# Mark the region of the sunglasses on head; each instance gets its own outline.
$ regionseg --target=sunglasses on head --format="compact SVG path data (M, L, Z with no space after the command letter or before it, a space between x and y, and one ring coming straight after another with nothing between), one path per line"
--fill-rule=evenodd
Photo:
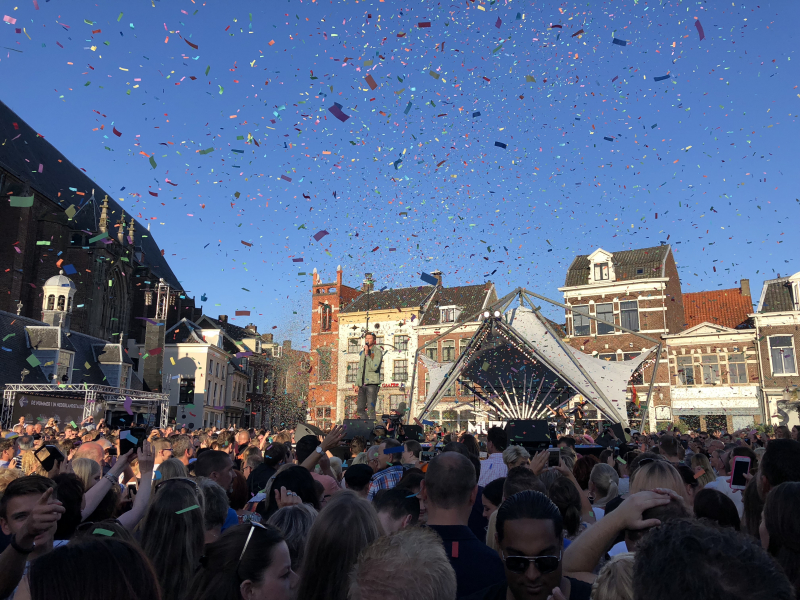
M535 564L536 568L542 575L550 573L554 571L558 568L563 554L560 551L558 556L509 556L501 555L508 570L514 573L521 574L526 572L531 562Z

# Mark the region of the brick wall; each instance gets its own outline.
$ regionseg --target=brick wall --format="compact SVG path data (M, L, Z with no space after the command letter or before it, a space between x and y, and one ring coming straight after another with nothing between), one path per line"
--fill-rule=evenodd
M787 376L773 375L772 367L770 359L769 337L776 335L789 335L793 337L794 349L795 372L798 372L798 354L800 351L800 326L792 325L774 326L760 326L758 342L759 350L762 366L763 377L762 386L766 389L781 389L791 386L796 386L800 385L800 375Z

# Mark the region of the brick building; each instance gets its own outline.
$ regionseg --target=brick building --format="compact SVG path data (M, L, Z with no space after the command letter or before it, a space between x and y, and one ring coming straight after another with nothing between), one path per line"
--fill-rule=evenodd
M340 309L361 294L360 290L342 284L343 271L340 265L337 269L335 282L323 283L316 269L314 268L312 290L312 314L310 348L310 366L308 399L309 421L323 425L333 422L341 422L343 418L337 412L337 392L339 332L339 315Z
M798 416L798 388L800 384L800 375L798 368L797 352L800 347L800 272L791 276L764 281L756 313L752 314L755 323L758 348L760 377L768 408L768 415L774 424L782 424L792 426L800 423Z
M435 270L432 274L440 281L430 309L426 311L417 330L419 348L434 339L456 324L462 324L446 337L425 349L424 353L433 360L440 362L453 362L464 350L468 342L480 325L479 319L468 320L476 313L497 301L496 287L490 282L479 285L450 287L443 287L441 272ZM454 430L458 431L467 429L467 422L476 420L472 412L474 396L463 384L459 383L448 388L445 397L426 418L440 423L449 431ZM427 395L430 383L426 367L420 361L416 380L417 398L424 399ZM413 407L418 409L419 405Z
M644 349L655 345L639 337L582 316L589 314L658 340L661 336L681 332L685 325L683 298L680 281L672 251L670 245L616 252L598 249L591 254L576 257L568 269L564 286L558 289L563 293L564 303L573 308L566 312L566 342L584 352L609 361L627 360L636 356ZM663 348L654 382L653 405L648 413L650 424L654 427L657 407L670 405L670 382L666 348ZM653 361L648 360L642 370L631 379L639 397L644 401L650 388ZM638 423L629 403L629 419L633 425ZM596 411L590 411L589 418L597 418ZM632 395L632 387L628 393L628 400Z

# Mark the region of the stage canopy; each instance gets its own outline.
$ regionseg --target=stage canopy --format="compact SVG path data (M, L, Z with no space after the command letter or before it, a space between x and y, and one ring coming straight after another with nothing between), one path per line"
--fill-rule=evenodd
M500 420L548 418L553 414L551 410L563 405L576 394L580 394L609 420L627 426L626 391L630 377L656 349L658 345L645 349L638 357L620 362L612 362L590 356L568 346L541 312L522 306L505 311L509 303L499 309L484 313L481 324L456 362L440 363L419 354L429 373L430 381L429 391L418 418L423 419L457 382L481 399L485 413L495 416Z

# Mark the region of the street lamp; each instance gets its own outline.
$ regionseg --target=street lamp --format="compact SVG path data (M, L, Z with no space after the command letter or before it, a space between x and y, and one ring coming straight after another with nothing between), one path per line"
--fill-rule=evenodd
M373 274L370 272L365 273L365 278L364 283L366 288L367 298L367 304L366 327L366 332L369 333L369 320L370 298L370 293L373 283Z

